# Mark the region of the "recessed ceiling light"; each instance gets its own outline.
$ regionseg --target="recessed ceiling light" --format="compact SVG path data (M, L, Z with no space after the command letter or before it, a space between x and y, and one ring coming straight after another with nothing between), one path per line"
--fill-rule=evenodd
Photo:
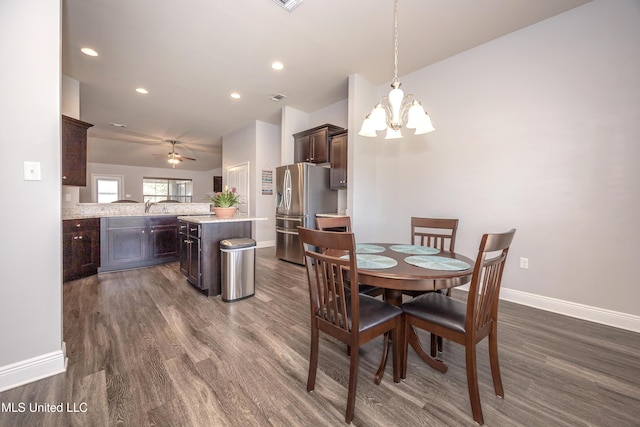
M127 126L126 124L117 123L113 122L109 122L109 125L116 127L123 128Z
M98 56L98 53L94 50L90 48L83 48L82 47L81 52L89 56L94 56L92 57Z
M284 66L281 62L277 61L271 64L272 69L277 70L281 70L285 67Z
M137 87L136 92L143 94L148 94L148 91L146 89L142 88L138 88Z
M271 100L278 102L285 98L286 98L286 96L282 94L276 94L271 96Z
M240 99L241 97L240 93L234 92L230 94L230 97L234 99Z

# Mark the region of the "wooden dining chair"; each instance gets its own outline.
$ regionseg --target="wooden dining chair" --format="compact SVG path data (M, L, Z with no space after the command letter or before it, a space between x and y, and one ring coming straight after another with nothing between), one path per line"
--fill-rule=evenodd
M358 275L355 250L355 241L353 233L321 231L298 227L298 231L303 250L309 288L311 323L311 344L307 391L313 391L315 386L319 347L319 332L321 331L349 345L352 350L350 354L349 381L345 421L350 424L354 415L360 346L390 331L393 335L393 373L396 384L400 379L399 351L402 339L398 333L401 323L402 309L370 296L348 291L346 286L347 278L353 283L358 283ZM348 254L347 258L340 254Z
M406 366L408 331L409 327L417 327L444 338L465 346L465 352L467 379L470 400L474 421L483 425L483 419L477 377L476 344L488 336L489 340L489 356L493 382L496 395L502 398L504 394L499 367L497 337L497 318L500 287L508 252L516 230L512 230L506 233L486 234L482 236L466 303L436 292L426 293L403 304L405 334L403 339L404 357L404 366Z
M352 230L350 216L342 216L340 217L316 217L316 229L323 231L334 231L351 232ZM376 297L384 294L384 289L379 287L367 285L360 285L358 290L361 293Z
M411 217L411 244L414 245L428 246L439 249L442 251L454 252L457 229L459 220L457 219L431 218Z
M454 252L455 248L456 235L459 221L458 219L436 218L411 217L411 244L416 245L433 247L441 251ZM436 357L438 351L443 351L443 339L432 334L431 339L430 353L432 357ZM425 292L413 291L405 291L403 294L415 297L423 294ZM445 293L449 296L451 295L451 288L445 290L436 292Z

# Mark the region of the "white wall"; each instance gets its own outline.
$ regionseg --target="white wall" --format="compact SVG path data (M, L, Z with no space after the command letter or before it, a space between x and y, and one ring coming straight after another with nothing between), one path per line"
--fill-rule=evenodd
M409 216L457 217L461 219L456 250L471 255L476 253L482 233L518 228L503 281L503 296L597 320L600 315L618 326L639 329L640 292L634 266L640 251L640 169L636 166L640 155L640 2L631 0L609 1L599 0L590 3L488 43L401 78L403 87L416 95L429 111L437 131L423 136L409 136L399 141L363 138L355 135L367 110L362 111L363 100L377 95L360 77L352 77L354 98L350 98L350 145L355 144L352 162L354 226L360 240L409 241ZM529 257L529 270L519 269L519 257Z
M3 166L0 170L0 177L5 188L11 190L11 205L20 209L0 209L4 248L0 262L0 390L63 371L65 358L63 350L62 331L61 207L60 130L61 124L60 91L61 79L60 48L60 2L44 0L0 1L0 94L1 138L5 147ZM25 161L40 162L42 177L39 181L23 181L23 165Z
M255 215L261 217L267 217L268 221L260 221L255 223L256 240L260 242L262 246L275 246L276 235L275 234L275 168L280 165L280 126L258 121L256 124L256 155L255 198ZM262 170L271 171L272 175L272 195L262 194Z
M62 76L61 91L61 114L76 119L80 119L80 82L65 75ZM64 208L75 206L79 201L79 187L62 185L61 206Z
M304 128L299 130L298 131L323 125L329 123L340 127L347 128L348 126L348 99L344 99L320 109L309 113L308 125Z
M309 117L308 113L286 106L282 109L281 122L281 160L280 165L292 164L294 161L294 143L293 134L309 128Z
M119 175L123 176L124 182L124 194L130 196L125 198L142 202L143 200L143 177L153 177L179 179L192 179L193 187L193 193L192 202L196 203L209 202L210 200L206 193L213 193L213 176L218 175L222 175L222 170L218 168L210 171L201 172L182 169L178 167L174 169L131 166L96 163L88 163L87 168L87 187L80 187L80 202L85 203L90 203L95 202L92 198L92 174L103 175Z
M279 166L279 160L281 156L280 126L256 121L223 137L223 165L222 170L223 184L226 184L226 172L228 168L248 162L250 167L250 174L249 178L250 186L250 215L254 216L267 217L268 221L253 222L253 235L259 247L275 245L275 195L265 196L261 194L261 175L263 169L273 170L275 180L275 167Z

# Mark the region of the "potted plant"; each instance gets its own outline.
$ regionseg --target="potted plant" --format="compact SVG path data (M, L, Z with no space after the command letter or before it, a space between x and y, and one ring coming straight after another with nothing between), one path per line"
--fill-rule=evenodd
M238 195L235 187L229 189L229 187L225 186L223 191L216 194L210 198L214 205L214 212L218 218L230 218L235 215L239 201L239 195Z

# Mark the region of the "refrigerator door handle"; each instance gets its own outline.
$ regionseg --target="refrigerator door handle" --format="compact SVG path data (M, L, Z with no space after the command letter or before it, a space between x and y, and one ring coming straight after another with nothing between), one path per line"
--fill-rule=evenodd
M304 219L305 218L299 218L283 216L276 216L276 220L293 221L294 221L302 223Z
M292 184L291 178L291 174L289 169L288 168L285 172L284 181L284 198L285 208L287 211L290 210L291 206L291 202L292 192L291 188Z
M283 234L298 235L297 229L296 231L291 231L284 229L280 228L276 228L276 232L279 233Z

